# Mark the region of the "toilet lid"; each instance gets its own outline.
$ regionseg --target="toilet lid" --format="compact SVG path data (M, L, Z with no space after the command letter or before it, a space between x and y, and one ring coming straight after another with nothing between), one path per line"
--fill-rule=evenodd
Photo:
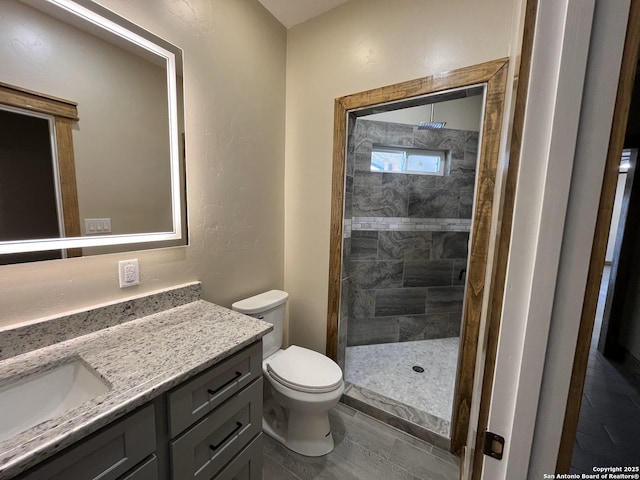
M301 392L318 393L330 392L338 388L342 382L342 371L338 365L326 356L308 349L296 346L290 346L279 354L267 364L267 369L271 376L280 383L288 387Z

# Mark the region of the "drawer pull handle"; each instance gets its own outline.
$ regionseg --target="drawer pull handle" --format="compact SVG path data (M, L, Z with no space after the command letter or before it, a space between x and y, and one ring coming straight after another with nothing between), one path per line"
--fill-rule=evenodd
M240 430L243 426L244 425L240 422L236 422L236 427L225 437L221 440L218 444L209 446L212 451L216 450Z
M243 375L240 371L236 371L234 377L216 389L215 390L209 389L206 391L210 394L209 395L213 396L237 380Z

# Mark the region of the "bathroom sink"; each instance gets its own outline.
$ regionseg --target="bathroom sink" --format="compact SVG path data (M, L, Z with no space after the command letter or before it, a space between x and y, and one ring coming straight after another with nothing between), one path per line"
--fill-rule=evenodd
M38 372L16 380L0 387L0 442L5 440L44 421L57 417L66 411L109 391L110 386L88 367L78 357L73 357L59 365L47 370Z

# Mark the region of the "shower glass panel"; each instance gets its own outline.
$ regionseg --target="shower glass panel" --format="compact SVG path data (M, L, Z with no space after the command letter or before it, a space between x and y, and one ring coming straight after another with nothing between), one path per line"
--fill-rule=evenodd
M355 402L369 404L444 439L449 438L457 368L475 187L480 124L482 119L484 90L476 88L459 98L438 103L436 120L446 123L446 128L423 129L419 123L429 119L431 103L439 101L437 96L425 97L423 105L400 108L395 104L386 112L360 116L349 125L344 218L343 259L342 273L346 275L341 296L341 336L347 331L343 361L347 386L345 396Z

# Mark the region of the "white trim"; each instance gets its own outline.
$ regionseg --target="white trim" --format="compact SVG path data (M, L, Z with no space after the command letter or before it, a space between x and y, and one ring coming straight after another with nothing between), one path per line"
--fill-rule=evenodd
M500 461L485 456L482 478L495 480L527 477L538 403L538 393L541 382L567 205L582 97L582 80L586 68L588 48L595 0L539 1L531 66L531 71L515 202L512 241L507 269L506 286L498 348L494 383L488 422L488 429L506 438L504 458Z
M550 330L546 356L528 478L543 478L543 473L551 473L556 463L572 369L580 322L597 216L615 103L630 4L630 0L618 0L614 2L596 2L583 100L572 179Z

